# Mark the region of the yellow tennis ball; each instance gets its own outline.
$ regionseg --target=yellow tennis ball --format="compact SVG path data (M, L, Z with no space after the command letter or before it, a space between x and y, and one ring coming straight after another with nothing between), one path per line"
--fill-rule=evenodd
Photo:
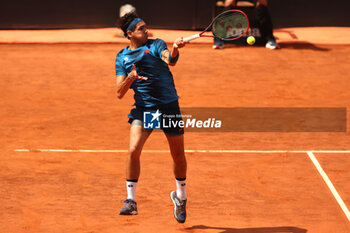
M249 45L253 45L255 42L255 37L251 36L247 37L247 42Z

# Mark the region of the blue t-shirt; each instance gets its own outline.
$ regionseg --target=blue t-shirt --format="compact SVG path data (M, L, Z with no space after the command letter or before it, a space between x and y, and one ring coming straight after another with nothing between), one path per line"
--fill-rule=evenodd
M161 55L164 50L167 49L166 43L160 39L149 39L145 45L133 50L129 50L128 46L119 52L116 58L116 76L127 76L132 70L132 64L135 64L138 75L143 76L148 78L148 80L134 80L130 88L134 90L135 105L143 107L152 107L170 103L179 99L176 91L172 74L169 69L168 65L161 59Z

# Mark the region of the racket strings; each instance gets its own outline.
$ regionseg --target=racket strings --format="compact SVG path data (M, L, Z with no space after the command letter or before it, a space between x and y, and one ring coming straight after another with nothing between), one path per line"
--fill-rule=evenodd
M212 28L212 31L215 37L222 39L233 39L239 37L244 34L245 34L248 29L249 25L248 20L247 22L246 16L239 12L229 12L221 15L214 20Z

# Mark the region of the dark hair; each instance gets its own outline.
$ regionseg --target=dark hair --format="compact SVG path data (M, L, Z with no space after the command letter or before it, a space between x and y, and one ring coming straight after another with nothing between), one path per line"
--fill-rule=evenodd
M125 36L127 37L127 29L130 23L136 18L138 18L137 14L135 12L131 12L124 15L124 16L120 18L119 25L120 27L123 31Z

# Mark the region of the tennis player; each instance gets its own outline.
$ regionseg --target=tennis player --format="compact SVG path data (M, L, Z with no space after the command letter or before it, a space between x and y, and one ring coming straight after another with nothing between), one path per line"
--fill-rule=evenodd
M136 189L140 173L140 155L144 144L152 131L143 127L143 118L144 112L156 111L153 117L157 118L159 113L170 115L181 115L178 102L178 96L174 84L173 76L169 69L169 65L174 66L179 58L179 48L185 47L185 42L180 38L175 40L171 50L168 50L166 43L160 39L148 39L147 24L134 13L129 13L121 18L121 28L130 42L128 46L121 50L116 57L117 95L120 100L130 88L134 90L135 108L131 109L129 114L130 132L130 144L126 168L126 176L127 198L125 201L125 205L120 211L120 215L133 215L137 214ZM176 191L171 192L170 197L174 204L174 217L179 223L184 223L186 219L186 176L187 164L184 151L184 128L174 127L163 129L168 142L173 160L173 168L177 189Z

